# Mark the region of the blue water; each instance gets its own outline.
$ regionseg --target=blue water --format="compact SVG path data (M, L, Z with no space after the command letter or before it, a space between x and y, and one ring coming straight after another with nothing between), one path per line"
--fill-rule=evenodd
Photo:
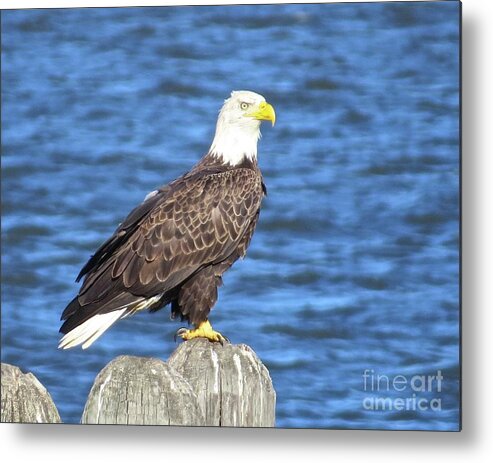
M269 192L248 255L227 273L211 320L234 343L249 343L269 369L277 392L277 427L300 427L457 430L459 416L459 4L452 2L347 4L2 11L2 360L33 372L52 394L64 422L79 422L87 394L97 373L117 354L168 357L174 349L173 334L182 325L169 320L169 308L153 315L144 313L118 323L89 350L57 351L60 313L79 289L73 280L89 256L148 192L188 170L210 146L218 110L232 89L249 89L262 93L277 110L276 128L264 127L258 155ZM402 409L370 409L373 398L412 399L440 401L440 409L421 410L410 402ZM424 392L408 387L415 375L438 375L444 379ZM383 387L398 374L409 382L404 391ZM381 375L380 390L371 389L371 375Z

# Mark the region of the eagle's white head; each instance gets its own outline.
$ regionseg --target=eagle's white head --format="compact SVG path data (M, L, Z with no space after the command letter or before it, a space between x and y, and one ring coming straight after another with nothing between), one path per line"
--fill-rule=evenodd
M255 160L257 156L257 144L261 135L260 130L261 121L268 120L275 124L275 112L272 106L266 102L263 96L250 91L233 91L230 97L224 103L219 113L214 139L208 153L233 166L241 163L244 159Z

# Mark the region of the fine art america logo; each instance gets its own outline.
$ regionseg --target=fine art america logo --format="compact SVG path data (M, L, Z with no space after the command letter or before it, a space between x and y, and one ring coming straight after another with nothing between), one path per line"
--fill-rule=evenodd
M375 411L442 411L442 402L441 395L443 378L441 370L437 370L436 375L424 375L418 374L411 376L407 376L400 374L392 376L382 374L378 374L372 369L365 369L362 375L363 384L363 388L366 394L363 399L362 403L364 410Z

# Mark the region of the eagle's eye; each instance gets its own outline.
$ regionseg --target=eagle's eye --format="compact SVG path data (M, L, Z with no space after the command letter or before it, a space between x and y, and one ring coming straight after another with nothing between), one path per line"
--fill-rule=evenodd
M242 110L246 110L249 106L249 104L245 102L242 102L240 105L240 106Z

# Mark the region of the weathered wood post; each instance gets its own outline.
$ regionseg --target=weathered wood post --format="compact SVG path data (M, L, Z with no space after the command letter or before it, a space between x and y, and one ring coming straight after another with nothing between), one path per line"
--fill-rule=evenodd
M171 425L200 426L204 424L204 419L195 394L190 385L172 368L164 362L158 359L127 356L120 356L113 360L98 374L90 392L82 417L82 423L91 424Z
M212 343L204 339L195 339L181 344L170 357L168 363L186 379L196 393L205 418L205 425L212 426L273 427L275 423L275 410L276 396L268 370L249 346L243 344L239 345Z
M46 389L32 373L24 374L18 367L5 363L1 363L1 422L6 423L60 423L61 421L59 413L50 395Z
M82 423L145 424L208 426L274 427L275 423L275 392L268 372L251 348L245 345L237 345L212 343L204 339L195 339L181 344L166 363L158 359L124 356L118 357L107 365L98 375L90 392L83 414Z

